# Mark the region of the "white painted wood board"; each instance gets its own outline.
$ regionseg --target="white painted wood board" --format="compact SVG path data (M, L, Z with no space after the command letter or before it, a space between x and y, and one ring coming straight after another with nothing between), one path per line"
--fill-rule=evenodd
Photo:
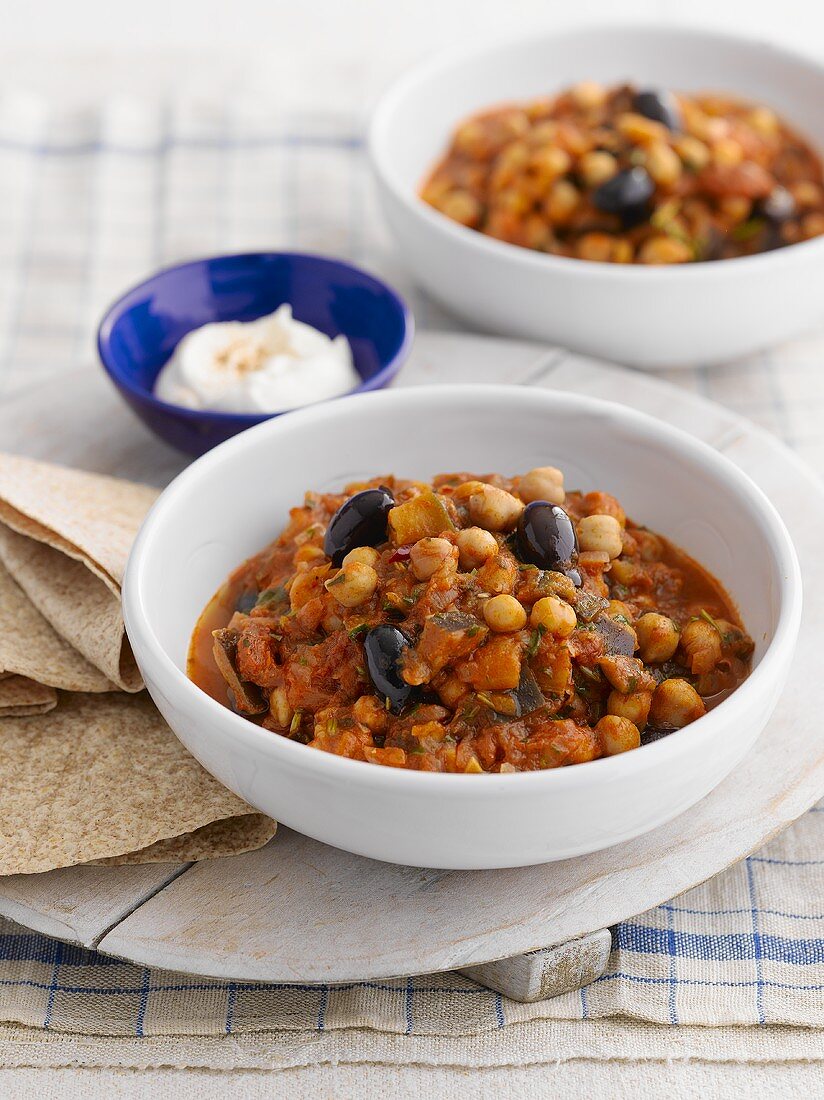
M476 966L586 936L666 900L737 862L803 813L824 791L824 745L810 694L820 678L818 643L824 629L822 600L807 599L798 658L776 715L743 765L700 804L657 831L604 852L542 867L481 872L447 872L395 867L349 855L284 830L262 851L193 867L156 869L144 879L125 875L138 869L71 869L42 876L42 888L10 880L0 884L0 910L27 924L137 962L238 980L336 982ZM422 334L399 384L412 385L436 381L506 381L584 392L623 401L692 432L728 454L762 486L784 516L796 543L807 587L821 571L819 543L824 524L824 490L816 477L776 440L702 398L649 377L535 345L459 335ZM100 377L84 372L61 384L62 412L55 413L53 391L44 414L42 395L33 387L0 409L0 438L7 449L162 484L182 466L182 460L146 434Z

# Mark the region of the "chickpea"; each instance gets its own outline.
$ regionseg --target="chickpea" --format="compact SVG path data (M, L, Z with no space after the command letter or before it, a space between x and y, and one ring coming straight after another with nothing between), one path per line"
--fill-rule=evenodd
M688 262L693 259L693 252L689 245L684 242L673 237L661 235L649 238L642 246L638 254L639 262L649 264L667 264Z
M822 188L817 184L808 180L802 180L790 185L789 189L797 205L802 208L809 207L816 207L822 200Z
M284 688L275 688L270 695L269 706L270 715L280 729L285 729L290 725L293 714L292 708L289 704L286 692Z
M581 197L576 187L569 181L565 179L559 179L552 186L545 202L544 209L550 220L555 224L562 225L568 221L580 205Z
M375 568L380 559L380 554L374 548L367 546L353 548L343 559L342 564L345 566L356 562L365 565Z
M643 570L632 562L619 560L615 560L611 566L610 575L610 579L625 586L630 587L643 576ZM633 601L637 603L637 597L633 595Z
M672 658L679 644L679 634L675 623L669 617L656 613L645 613L635 624L639 645L640 658L646 663L662 663Z
M708 165L711 157L710 151L706 144L692 135L686 134L678 137L675 141L675 148L685 165L694 171L700 171Z
M678 155L669 145L662 143L656 143L649 150L646 161L646 167L649 174L656 183L662 186L669 187L675 184L680 179L682 168L682 163Z
M637 145L646 146L666 141L668 134L667 128L659 122L649 119L642 115L631 112L619 115L616 121L617 129L631 142Z
M683 627L680 640L686 662L691 672L698 675L712 672L722 657L722 644L718 628L700 618L689 622Z
M320 547L311 545L303 545L298 548L293 557L293 562L298 566L303 565L305 566L314 561L317 565L317 560L325 557L323 550Z
M622 535L620 523L614 516L603 514L597 514L583 517L578 523L578 537L581 550L588 551L602 551L608 553L610 560L619 557L622 551Z
M386 727L388 720L388 716L385 708L376 697L369 695L362 695L355 703L353 707L353 715L356 720L373 732L382 732Z
M576 253L579 258L597 262L610 262L613 256L614 238L609 234L598 232L590 232L583 235L576 244Z
M628 604L623 601L612 599L609 603L607 610L608 615L613 618L621 616L631 623L633 622L634 614Z
M454 190L442 198L439 203L439 208L446 216L459 223L471 227L475 227L480 223L483 211L482 205L470 192L461 190Z
M613 247L612 262L617 263L631 263L634 256L634 249L632 243L628 240L624 238L616 238Z
M547 501L553 504L560 505L564 503L565 498L563 473L555 467L547 466L532 469L519 480L517 490L522 500L527 504L536 501Z
M527 618L526 611L516 598L510 595L499 594L484 602L483 612L484 618L488 626L495 632L504 633L514 632L522 629L526 624Z
M637 748L640 744L640 732L633 722L626 718L610 714L601 718L597 723L596 728L604 753L609 756L614 755Z
M639 729L643 729L647 722L652 700L652 693L647 691L624 694L614 690L609 693L607 704L607 710L609 714L628 719Z
M410 554L410 564L411 570L416 579L420 581L428 580L453 554L453 546L448 540L437 537L426 537L419 540L412 546Z
M537 601L533 606L530 617L530 624L534 627L542 627L548 632L558 637L567 637L573 632L577 625L577 619L574 609L569 605L555 596L548 596Z
M453 499L457 501L467 501L470 496L483 491L487 484L478 480L473 480L460 483L454 490L453 495Z
M602 84L592 81L582 81L572 87L570 91L571 98L577 106L586 110L593 109L601 106L606 102L607 92Z
M346 607L354 607L363 603L373 595L377 587L378 581L378 575L372 567L356 561L343 566L337 574L325 583L325 587L338 603Z
M514 528L520 515L524 508L524 503L505 490L489 485L483 485L482 489L469 497L469 514L473 523L489 531L507 531Z
M490 558L497 556L499 548L498 543L494 536L489 532L480 527L469 527L460 531L457 536L457 544L459 552L459 562L461 570L468 571L482 565Z
M706 708L701 698L692 686L684 679L674 678L663 681L656 689L650 710L650 721L656 726L675 728L682 728L706 713Z
M737 195L722 196L718 201L719 212L735 226L747 220L751 216L753 204L751 199Z
M437 691L439 697L444 705L450 709L455 710L460 702L468 693L469 689L468 685L455 676L450 676L438 686Z
M594 150L583 155L578 166L581 177L589 188L594 188L605 182L618 172L618 163L616 159L611 153L600 150Z
M550 181L557 179L565 175L570 169L572 165L571 157L565 150L557 146L550 146L540 150L533 155L530 161L530 168L537 173L540 178Z
M778 119L773 111L765 107L759 106L750 111L748 118L749 123L761 136L768 137L774 136L778 133L779 127Z
M734 167L740 164L744 158L744 152L740 143L732 138L725 136L716 141L712 149L712 157L716 164L722 167Z

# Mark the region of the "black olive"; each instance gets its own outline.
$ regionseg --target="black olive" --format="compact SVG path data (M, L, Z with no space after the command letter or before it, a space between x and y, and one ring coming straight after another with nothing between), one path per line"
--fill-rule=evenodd
M399 713L410 698L415 689L402 679L400 673L400 659L411 643L408 637L396 627L385 624L372 628L366 635L364 641L364 649L368 671L373 685L379 696L388 701L390 710L395 714Z
M649 213L649 204L655 190L654 182L643 167L635 167L620 171L595 189L592 196L593 203L600 211L620 216L624 228L629 228L645 220Z
M347 499L339 508L330 521L324 540L324 553L331 558L333 566L340 566L343 559L352 549L364 546L375 546L386 540L388 513L395 503L393 495L388 489L381 487L362 491Z
M639 114L650 119L661 123L674 132L681 130L683 125L680 111L675 97L669 91L663 90L647 89L637 92L633 100L633 109Z
M797 212L796 204L793 195L785 188L778 184L767 197L757 204L754 214L762 216L772 223L781 223L794 216Z
M574 525L563 508L545 501L535 501L527 506L521 514L516 531L516 551L521 561L535 565L542 569L553 570L567 575L577 587L581 585L581 578L576 566L578 555L578 544Z

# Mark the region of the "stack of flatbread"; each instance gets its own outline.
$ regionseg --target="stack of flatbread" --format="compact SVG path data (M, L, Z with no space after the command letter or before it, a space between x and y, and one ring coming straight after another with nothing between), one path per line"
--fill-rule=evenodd
M146 694L124 630L119 593L129 549L140 523L158 493L146 486L0 454L0 875L39 872L86 862L120 863L186 861L253 850L272 837L276 824L251 808L206 773L175 737Z

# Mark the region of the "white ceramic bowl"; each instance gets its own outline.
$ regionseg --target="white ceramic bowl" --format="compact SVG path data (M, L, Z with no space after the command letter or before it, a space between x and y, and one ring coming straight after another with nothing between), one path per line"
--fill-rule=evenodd
M303 833L353 852L397 863L452 868L486 868L534 864L594 851L641 834L679 814L705 795L741 760L767 722L786 678L799 626L801 591L797 561L787 531L767 499L742 472L704 443L623 406L587 398L502 386L435 386L352 397L309 408L250 429L196 461L166 489L142 527L129 560L124 590L125 619L135 656L154 700L174 731L206 768L249 803ZM568 486L614 492L634 518L674 539L722 580L733 596L756 643L754 673L729 699L690 727L625 755L546 772L472 776L410 772L336 757L290 741L242 719L204 693L184 676L189 636L201 610L231 570L274 538L306 488L329 489L382 472L422 478L447 470L520 472L549 462L565 469Z
M400 253L424 287L462 318L488 331L550 341L583 352L644 367L677 367L726 360L790 338L824 320L824 299L818 290L824 275L824 238L748 258L674 266L612 265L544 255L498 241L454 223L421 201L416 192L431 166L443 154L456 123L482 108L549 93L586 78L611 83L626 81L687 91L724 91L770 104L824 151L824 66L772 45L714 33L682 29L604 27L558 32L539 30L522 39L448 53L404 76L381 100L371 123L369 147L380 200Z

